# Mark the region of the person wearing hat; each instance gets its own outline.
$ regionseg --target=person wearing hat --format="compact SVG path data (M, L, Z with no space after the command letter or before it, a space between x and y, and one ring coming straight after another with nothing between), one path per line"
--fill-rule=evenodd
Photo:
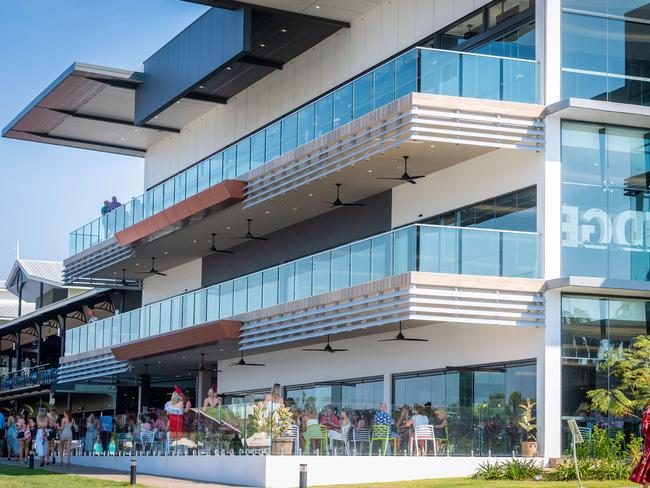
M207 396L204 400L203 405L204 408L211 407L216 407L220 406L220 400L217 394L217 387L214 383L207 392Z

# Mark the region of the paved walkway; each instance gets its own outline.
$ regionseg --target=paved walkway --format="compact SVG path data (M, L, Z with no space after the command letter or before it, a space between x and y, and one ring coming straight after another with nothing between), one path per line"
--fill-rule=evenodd
M59 466L58 462L55 466L46 466L42 468L38 467L38 461L35 462L35 470L45 470L58 473L79 475L83 477L115 481L128 482L130 478L129 474L125 472L94 467L89 467L76 465L66 466ZM138 473L136 480L138 484L150 487L165 488L231 488L235 485L229 485L189 480L181 479ZM20 466L18 462L9 462L4 458L0 463L1 464Z

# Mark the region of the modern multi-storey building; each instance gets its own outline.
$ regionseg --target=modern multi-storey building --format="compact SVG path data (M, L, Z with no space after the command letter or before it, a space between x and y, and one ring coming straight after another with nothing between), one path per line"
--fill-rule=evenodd
M201 404L209 385L215 383L225 406L264 399L273 383L281 383L285 400L301 410L343 407L361 416L381 403L418 405L447 417L445 456L425 472L397 458L356 471L343 456L311 463L342 462L315 475L324 483L388 477L432 476L471 471L476 464L454 458L519 454L518 406L527 399L536 402L539 457L561 457L568 417L590 426L585 392L610 383L598 366L605 353L649 332L650 244L648 203L650 158L650 3L638 0L471 0L265 1L203 0L213 7L144 62L144 72L74 63L2 131L6 137L144 157L144 194L70 233L70 255L65 261L64 282L118 288L142 282L141 302L103 320L67 328L57 388L105 385L137 389L138 409L164 404L174 383L189 389L194 404ZM275 471L266 464L267 481L224 474L237 460L221 464L221 480L277 484L282 471L296 477L285 455Z

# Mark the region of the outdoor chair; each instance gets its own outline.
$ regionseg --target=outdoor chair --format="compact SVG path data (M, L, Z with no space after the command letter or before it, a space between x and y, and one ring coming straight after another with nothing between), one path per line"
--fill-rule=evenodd
M311 446L312 441L319 441L320 450L326 454L328 454L328 433L327 428L323 425L319 424L307 425L305 436L305 454L310 454Z
M294 455L300 454L300 446L299 437L300 439L299 425L293 424L284 434L285 437L294 439Z
M372 455L373 451L373 444L376 440L383 443L383 449L380 448L382 452L382 455L386 455L387 450L389 442L393 442L393 453L397 452L397 438L391 436L390 426L386 425L372 425L372 434L370 439L370 443L369 447L370 455Z
M585 442L589 442L591 440L592 436L592 429L589 427L577 427L580 432Z
M145 453L153 448L153 444L155 435L155 431L151 430L143 430L140 435L140 443L143 453Z
M370 450L370 433L368 429L352 429L352 440L354 447L355 453L360 450L359 448L364 442L368 446L368 450Z
M448 456L453 453L452 450L453 446L451 446L449 440L448 427L443 427L441 435L436 437L437 452ZM435 434L435 428L434 431Z
M414 444L416 455L420 455L420 441L424 442L423 448L423 452L426 457L427 453L428 443L431 442L433 447L434 456L437 456L437 449L435 433L433 425L420 425L414 427L414 433L411 439L411 443ZM411 446L411 450L413 453L413 449Z
M340 432L336 431L328 431L329 439L329 446L330 452L335 452L335 442L343 443L344 452L348 455L350 454L349 445L349 438L351 425L349 424L343 427L342 427Z

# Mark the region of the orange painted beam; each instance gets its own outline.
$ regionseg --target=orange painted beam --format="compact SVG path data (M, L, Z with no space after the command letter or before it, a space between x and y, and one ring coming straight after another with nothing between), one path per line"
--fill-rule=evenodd
M243 200L244 196L245 182L237 180L226 180L205 190L143 220L116 233L116 238L120 246L124 246L146 238L167 228L178 224L200 213L225 208Z

